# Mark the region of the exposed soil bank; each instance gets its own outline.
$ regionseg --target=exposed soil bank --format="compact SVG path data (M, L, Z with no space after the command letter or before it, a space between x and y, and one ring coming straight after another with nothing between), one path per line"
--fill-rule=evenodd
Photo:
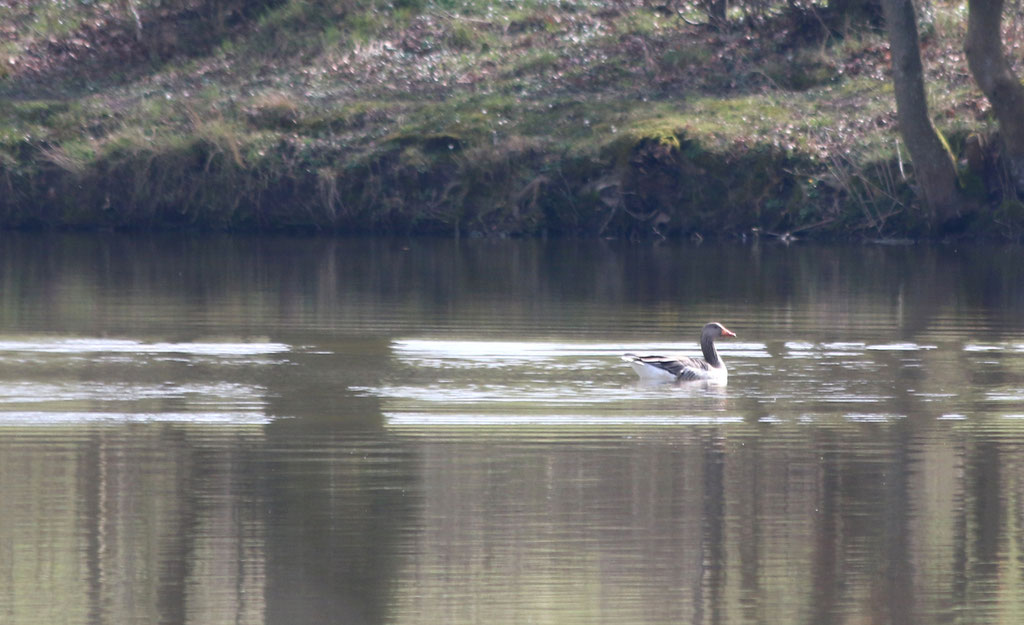
M115 153L79 166L40 163L30 175L7 174L3 183L7 188L0 205L5 224L16 227L49 227L154 229L177 228L264 230L299 228L345 231L457 233L499 235L571 234L592 236L710 234L748 234L753 229L783 233L808 225L807 214L829 214L828 231L844 229L842 212L827 212L812 198L813 184L793 173L809 166L793 156L766 147L725 155L691 146L688 139L672 136L611 141L600 154L584 157L549 153L540 145L518 142L480 147L451 136L409 137L388 141L369 156L354 159L348 154L314 148L298 154L289 144L270 147L265 157L248 162L236 147L197 137L160 150Z

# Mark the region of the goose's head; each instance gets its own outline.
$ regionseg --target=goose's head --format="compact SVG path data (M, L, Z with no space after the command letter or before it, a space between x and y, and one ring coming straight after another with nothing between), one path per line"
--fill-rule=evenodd
M702 332L702 336L708 336L712 338L727 337L736 337L736 334L729 330L719 323L715 322L712 322L705 325Z

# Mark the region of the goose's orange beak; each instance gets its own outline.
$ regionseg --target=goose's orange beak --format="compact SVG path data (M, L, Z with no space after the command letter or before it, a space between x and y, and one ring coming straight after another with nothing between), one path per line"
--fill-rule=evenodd
M736 334L729 330L723 327L722 330L722 336L729 337L736 337Z

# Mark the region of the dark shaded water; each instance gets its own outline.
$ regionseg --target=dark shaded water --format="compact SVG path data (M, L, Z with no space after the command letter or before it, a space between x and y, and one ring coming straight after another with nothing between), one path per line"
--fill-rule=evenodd
M6 235L0 241L0 622L16 625L63 623L618 623L1004 623L1024 620L1024 251L1020 248L629 245L624 243ZM728 387L641 386L618 356L622 351L696 351L697 331L714 318L740 335L720 346L731 371Z

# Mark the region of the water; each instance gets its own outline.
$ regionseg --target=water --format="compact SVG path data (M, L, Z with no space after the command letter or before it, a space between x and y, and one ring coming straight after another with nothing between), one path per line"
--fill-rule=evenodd
M1 235L0 248L0 622L21 625L64 623L272 624L541 623L999 623L1020 621L1024 584L1024 249L989 247L631 244L622 243L40 235ZM739 336L719 343L730 372L729 385L642 386L619 356L623 351L696 353L699 327L718 319Z

